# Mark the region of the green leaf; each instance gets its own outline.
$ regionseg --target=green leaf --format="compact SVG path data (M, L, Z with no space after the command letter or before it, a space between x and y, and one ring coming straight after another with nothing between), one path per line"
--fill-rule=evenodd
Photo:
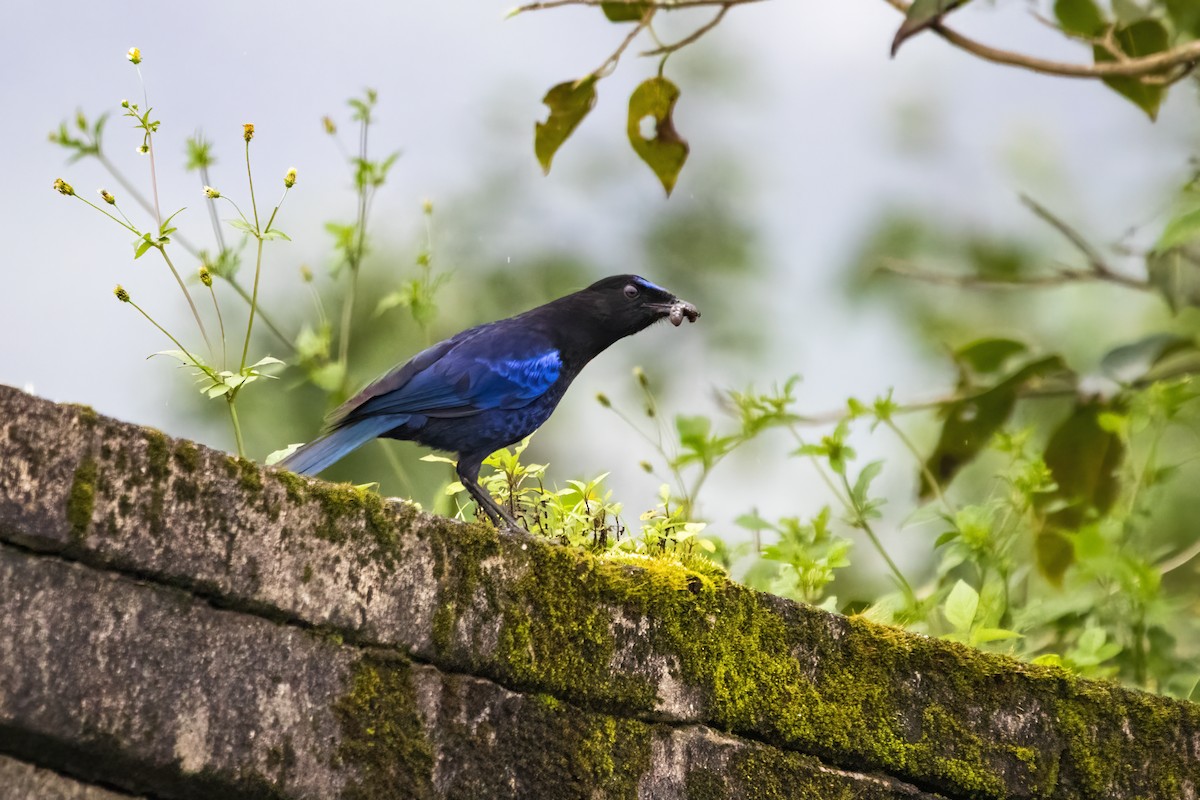
M976 373L991 374L1000 371L1014 357L1028 352L1028 346L1020 341L1004 338L986 338L977 340L958 349L953 355L956 362L967 366Z
M645 16L650 4L646 2L638 2L638 0L612 0L614 1L601 3L601 9L608 20L612 22L640 22Z
M222 396L231 391L231 387L225 383L221 383L219 384L211 385L203 388L200 390L202 394L206 394L210 399Z
M1038 497L1039 507L1055 509L1046 514L1044 527L1036 533L1035 546L1037 566L1047 579L1057 585L1075 559L1075 550L1065 533L1078 529L1091 514L1107 512L1117 497L1120 487L1117 472L1125 456L1125 446L1120 437L1101 424L1100 415L1115 410L1098 401L1088 401L1079 404L1052 434L1045 449L1044 460L1056 483L1054 491Z
M1171 310L1176 313L1187 307L1200 306L1200 249L1193 246L1178 246L1162 251L1156 250L1149 253L1146 258L1148 279L1164 298Z
M143 256L153 245L152 241L148 239L143 239L140 244L136 247L134 258L136 260Z
M248 233L254 235L256 234L256 229L246 221L240 218L234 218L226 220L228 224L237 229Z
M186 207L182 207L164 220L160 226L160 236L165 236L177 229L175 228L169 228L169 224L174 217L186 210Z
M546 122L538 122L535 127L535 154L544 172L549 173L554 155L594 106L596 99L595 76L590 75L582 79L561 83L551 88L542 100L550 111Z
M1132 59L1165 51L1169 48L1168 32L1161 22L1153 19L1141 19L1128 25L1118 26L1113 33L1113 39L1124 54ZM1166 92L1166 86L1159 84L1148 84L1137 78L1125 77L1104 78L1104 83L1145 111L1152 121L1156 119L1159 108ZM1111 63L1117 61L1116 57L1101 45L1093 45L1094 63Z
M1200 5L1193 0L1162 0L1163 5L1172 19L1176 30L1188 34L1193 37L1200 38Z
M1168 222L1155 247L1156 251L1164 251L1177 246L1190 243L1200 237L1200 208L1193 208L1175 217Z
M290 242L291 240L289 236L279 229L271 229L263 233L263 239L268 240L282 239Z
M867 502L870 484L881 473L884 463L881 459L869 463L862 469L852 489L851 495L856 505L863 506Z
M976 590L962 580L958 580L946 600L943 612L948 622L954 627L956 631L963 632L970 630L978 606L979 596Z
M1071 413L1052 434L1046 446L1044 460L1053 475L1057 488L1045 502L1056 497L1068 503L1065 507L1049 515L1048 522L1066 530L1073 530L1081 524L1089 511L1106 512L1116 499L1120 486L1116 472L1124 459L1125 447L1119 436L1102 426L1099 419L1102 413L1121 410L1094 400L1078 403Z
M1093 0L1056 0L1054 7L1054 13L1062 30L1067 33L1084 37L1090 37L1100 32L1105 23L1104 16Z
M1024 386L1035 379L1055 374L1070 374L1060 356L1049 356L1025 365L995 386L946 405L943 410L945 421L937 445L926 463L927 470L943 486L962 468L978 455L1009 418L1015 405L1018 394ZM922 470L920 496L923 500L933 494L933 488Z
M1197 351L1194 338L1168 333L1161 333L1145 337L1135 342L1115 348L1104 355L1099 366L1105 375L1123 384L1128 384L1141 379L1155 366L1168 357L1186 351Z
M972 646L976 646L994 641L1022 638L1022 634L1011 630L999 628L979 628L971 632L969 642Z
M891 48L891 55L894 57L901 44L912 36L938 23L945 14L965 4L969 0L913 0L909 8L904 21L895 34Z
M256 369L264 366L273 365L285 365L286 362L274 357L268 356L261 359L248 367L248 369Z
M636 88L630 97L627 124L627 133L633 149L654 172L669 196L689 153L689 146L678 134L674 127L672 114L680 93L678 88L668 78L656 77L645 81ZM642 135L643 120L654 120L654 135L650 139Z
M274 451L267 455L264 463L269 466L276 464L289 456L303 446L305 443L293 443L282 449Z

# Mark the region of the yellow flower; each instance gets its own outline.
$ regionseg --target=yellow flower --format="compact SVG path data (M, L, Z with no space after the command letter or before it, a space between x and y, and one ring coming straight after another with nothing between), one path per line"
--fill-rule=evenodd
M130 302L130 297L127 291L122 286L118 284L113 291L118 300L125 303Z
M424 199L422 203L422 209L424 214L428 215L432 214L433 210L433 204L432 200L428 199Z
M295 185L297 177L297 171L295 167L290 167L285 175L284 182L286 188L291 188Z
M328 116L323 116L322 121L325 132L330 135L336 134L337 128L333 119Z
M100 189L99 193L102 198L106 203L111 205L115 205L116 201L114 196L109 192L105 189Z
M54 181L53 188L61 194L68 196L72 196L76 193L71 185L60 178L59 178Z
M127 59L136 66L142 62L141 50L137 47L131 47L127 52Z
M244 128L243 137L246 142L250 142L254 135L255 129L254 124L250 123L246 123L243 127Z
M210 186L205 185L203 188L203 191L206 197L210 199L217 199L221 196L220 191Z
M199 270L199 277L203 285L207 287L212 287L212 277L206 265L202 265Z

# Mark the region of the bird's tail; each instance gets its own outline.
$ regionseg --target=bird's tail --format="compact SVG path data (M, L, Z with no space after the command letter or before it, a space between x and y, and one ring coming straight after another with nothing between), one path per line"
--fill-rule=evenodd
M358 420L330 432L298 449L275 466L300 474L316 475L368 441L404 423L405 418L393 416L375 416Z

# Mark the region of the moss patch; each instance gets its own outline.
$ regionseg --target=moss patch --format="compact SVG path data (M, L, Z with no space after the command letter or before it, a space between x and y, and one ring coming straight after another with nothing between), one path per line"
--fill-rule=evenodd
M74 477L67 501L66 514L70 530L71 541L79 545L86 539L94 508L98 467L96 459L87 455L75 470Z
M337 755L356 772L342 796L348 800L421 800L434 797L432 782L433 758L417 708L409 665L403 661L383 661L367 657L358 663L353 672L347 694L336 702L334 709L340 725L342 738Z

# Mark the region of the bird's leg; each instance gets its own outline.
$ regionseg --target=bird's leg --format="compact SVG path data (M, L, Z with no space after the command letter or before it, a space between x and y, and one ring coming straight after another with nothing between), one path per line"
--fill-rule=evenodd
M497 528L507 527L514 530L524 531L523 527L512 514L496 503L490 495L478 482L478 475L481 464L481 459L469 459L460 456L456 469L460 481L468 492Z

